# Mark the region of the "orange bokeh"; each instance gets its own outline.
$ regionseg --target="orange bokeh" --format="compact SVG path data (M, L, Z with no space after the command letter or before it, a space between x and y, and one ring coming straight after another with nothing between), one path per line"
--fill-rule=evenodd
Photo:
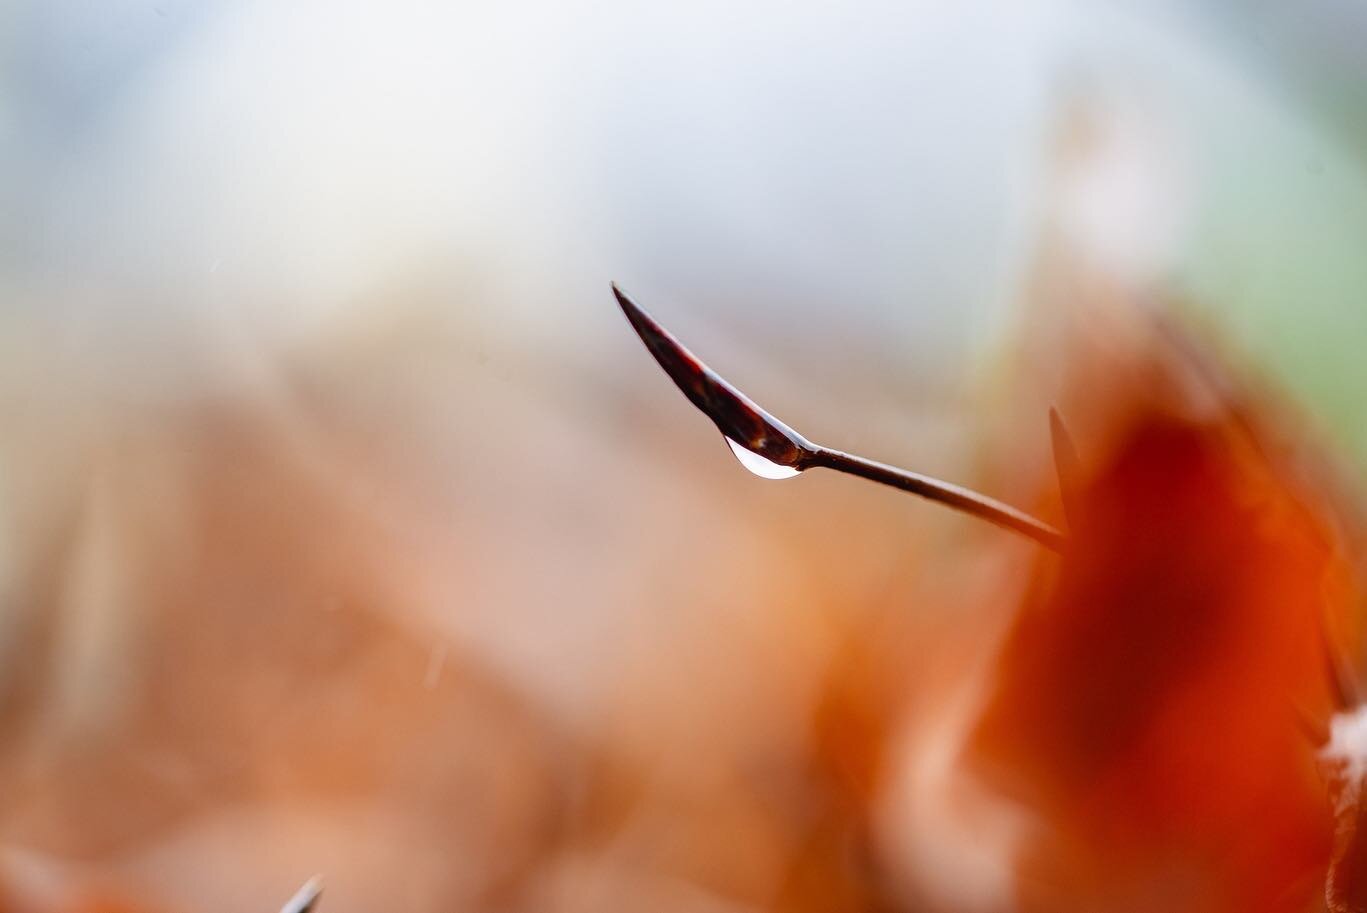
M1324 721L1333 707L1326 658L1346 628L1355 595L1341 534L1280 457L1231 413L1196 418L1151 396L1109 389L1111 439L1093 450L1069 550L1060 562L1042 560L1002 652L992 695L972 741L973 764L995 785L1030 809L1036 822L1018 861L1020 905L1031 912L1068 909L1238 911L1302 909L1322 888L1332 840L1332 818L1306 720Z

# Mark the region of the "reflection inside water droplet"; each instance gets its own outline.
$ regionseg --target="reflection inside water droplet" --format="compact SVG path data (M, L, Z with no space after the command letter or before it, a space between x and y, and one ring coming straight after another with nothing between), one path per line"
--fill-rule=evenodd
M799 470L773 462L748 449L724 435L724 439L743 467L755 475L767 479L775 480L791 478L799 474Z

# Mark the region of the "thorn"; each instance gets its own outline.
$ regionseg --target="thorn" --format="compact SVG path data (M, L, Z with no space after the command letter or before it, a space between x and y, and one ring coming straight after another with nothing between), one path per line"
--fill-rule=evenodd
M813 444L754 403L741 392L710 369L613 283L611 288L625 316L657 362L691 402L710 418L726 438L778 465L800 470L821 466L893 487L943 504L1027 536L1053 550L1062 551L1065 539L1058 530L1015 508L971 490L916 473Z
M1075 527L1079 519L1081 474L1080 465L1073 439L1057 409L1051 406L1049 410L1049 418L1052 449L1064 513L1070 527Z
M322 892L322 885L321 876L315 875L308 880L285 904L281 909L280 913L311 913L315 906Z
M613 283L612 290L622 310L636 332L660 366L691 402L714 422L723 435L772 462L799 470L807 467L816 447L755 403L709 368Z

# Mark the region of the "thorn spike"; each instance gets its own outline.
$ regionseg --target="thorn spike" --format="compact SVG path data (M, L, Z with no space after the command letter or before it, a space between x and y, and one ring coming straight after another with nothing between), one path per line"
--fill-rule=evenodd
M916 473L813 444L761 408L708 367L613 283L612 290L622 311L653 357L689 400L715 423L725 437L777 465L799 470L820 466L883 484L932 500L1029 537L1053 551L1062 551L1066 541L1058 530L1015 508L971 490Z
M772 462L796 469L803 469L816 449L811 443L755 403L706 365L613 283L612 290L623 312L637 334L660 366L692 403L717 425L723 435Z
M310 913L314 910L322 891L322 884L321 877L315 875L306 882L285 904L281 909L280 913Z
M1073 439L1056 407L1051 407L1049 412L1050 435L1055 466L1065 517L1071 529L1079 522L1081 475L1080 463Z

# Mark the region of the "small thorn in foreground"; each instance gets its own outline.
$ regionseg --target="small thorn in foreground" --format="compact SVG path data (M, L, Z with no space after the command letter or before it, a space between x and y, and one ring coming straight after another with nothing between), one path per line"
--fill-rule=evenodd
M280 913L312 913L322 892L322 884L321 877L315 875L306 882L285 904L281 909Z

